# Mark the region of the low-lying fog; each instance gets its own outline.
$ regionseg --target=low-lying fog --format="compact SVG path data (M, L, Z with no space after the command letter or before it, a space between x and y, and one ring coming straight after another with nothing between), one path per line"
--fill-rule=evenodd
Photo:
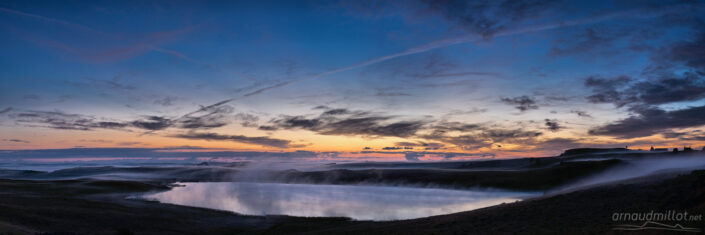
M466 211L519 200L538 195L534 193L491 191L475 191L426 188L393 187L381 186L291 184L263 183L209 182L211 183L183 183L184 187L176 187L169 191L144 196L143 198L174 204L225 210L248 215L285 215L311 217L347 217L358 220L393 220L417 218Z
M667 155L665 156L655 156L643 157L623 158L624 164L613 167L597 174L589 176L569 185L564 186L554 190L556 192L560 192L613 182L637 178L662 173L684 173L692 170L705 169L705 155L686 155L682 156L674 155ZM583 158L575 161L603 160L606 158L596 159Z

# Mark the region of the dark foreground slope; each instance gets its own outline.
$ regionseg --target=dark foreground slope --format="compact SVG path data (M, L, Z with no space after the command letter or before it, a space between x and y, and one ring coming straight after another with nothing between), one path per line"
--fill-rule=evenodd
M613 232L611 214L617 212L640 212L674 210L688 211L692 214L703 214L705 210L705 171L697 171L669 179L651 178L647 180L611 185L515 203L496 206L479 210L412 220L383 222L352 221L336 218L299 218L283 216L242 216L233 213L125 199L124 195L165 189L164 185L158 183L117 181L76 180L48 181L0 180L0 232L28 233L45 232L68 232L80 234L108 234L123 233L148 234L181 233L190 234L279 233L372 234L392 234L543 233L560 233L564 234ZM703 221L693 224L682 225L703 228Z
M152 183L121 181L79 180L49 181L0 180L0 234L34 234L38 233L57 234L217 234L250 233L265 230L277 224L292 223L304 219L282 216L244 216L228 212L172 205L146 201L124 199L128 194L168 189L159 183ZM323 225L328 221L343 220L347 219L305 219L306 221Z
M276 233L287 233L287 231L304 231L308 233L339 234L347 233L354 234L523 234L527 233L584 234L616 233L624 231L613 230L614 226L625 222L616 222L612 220L613 213L626 213L676 210L680 212L686 211L692 214L705 214L705 171L701 170L673 178L663 180L658 177L640 181L615 184L520 202L500 205L473 211L411 220L384 222L353 222L341 223L334 227L317 227L315 223L303 224L290 224L272 228L267 232ZM705 232L705 220L695 222L680 222L682 226L698 228ZM643 230L642 233L663 233L669 231L659 230Z

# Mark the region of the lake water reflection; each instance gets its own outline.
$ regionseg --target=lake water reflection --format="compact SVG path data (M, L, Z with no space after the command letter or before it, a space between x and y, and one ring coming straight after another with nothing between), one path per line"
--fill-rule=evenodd
M214 182L206 183L182 183L183 187L176 187L168 191L145 196L144 198L166 203L224 210L250 215L284 215L314 217L347 217L359 220L392 220L417 218L471 210L507 202L513 202L537 194L516 192L454 190L445 189L377 186L341 185L288 184L270 183Z

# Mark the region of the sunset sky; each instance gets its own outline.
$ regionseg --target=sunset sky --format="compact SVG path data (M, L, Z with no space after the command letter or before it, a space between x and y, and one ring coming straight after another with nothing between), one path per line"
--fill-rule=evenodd
M113 154L114 148L155 149L166 151L222 151L256 153L273 152L296 153L366 159L386 156L409 160L536 156L550 156L574 147L625 147L705 147L705 1L472 1L399 1L258 1L230 3L223 1L180 2L176 1L120 1L101 3L90 1L0 1L0 149L13 150L84 148L111 148L104 154Z

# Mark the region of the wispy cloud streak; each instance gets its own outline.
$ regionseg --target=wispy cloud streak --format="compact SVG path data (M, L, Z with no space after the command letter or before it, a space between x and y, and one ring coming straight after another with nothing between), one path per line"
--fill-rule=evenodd
M0 7L0 11L7 13L16 15L21 16L28 17L45 21L49 22L63 25L69 27L81 30L104 35L105 34L101 32L93 29L89 27L62 20L35 14L29 13L24 12L11 9L5 8Z
M250 76L232 71L222 67L199 60L172 49L168 49L157 46L164 38L182 34L192 31L201 26L194 26L179 30L167 32L156 33L150 36L146 42L141 42L114 50L106 51L101 54L90 56L93 59L99 59L106 56L116 56L130 54L140 54L145 51L154 51L175 57L190 63L211 69L227 73L231 75L251 81L256 81ZM6 8L0 7L0 12L3 12L15 15L37 19L62 25L74 29L90 33L100 37L116 39L115 36L83 25L63 20ZM49 42L55 47L59 47L76 54L75 49L58 42ZM41 40L31 39L34 41L42 41L46 44L45 40Z
M219 106L234 101L260 94L269 90L285 87L291 84L304 81L317 79L338 73L360 68L405 56L417 54L437 49L465 43L478 42L488 39L479 34L467 34L462 36L435 41L422 45L410 48L404 51L388 55L375 58L351 65L319 73L312 76L292 80L284 81L249 92L239 97L232 98L221 101L212 105L206 106L194 112L184 115L184 117L197 112L203 111L205 108ZM517 29L498 32L493 37L500 37L524 34L550 30L561 28L592 24L619 18L651 18L678 11L683 8L682 4L662 9L643 8L602 14L590 17L565 21L560 21L552 23Z

